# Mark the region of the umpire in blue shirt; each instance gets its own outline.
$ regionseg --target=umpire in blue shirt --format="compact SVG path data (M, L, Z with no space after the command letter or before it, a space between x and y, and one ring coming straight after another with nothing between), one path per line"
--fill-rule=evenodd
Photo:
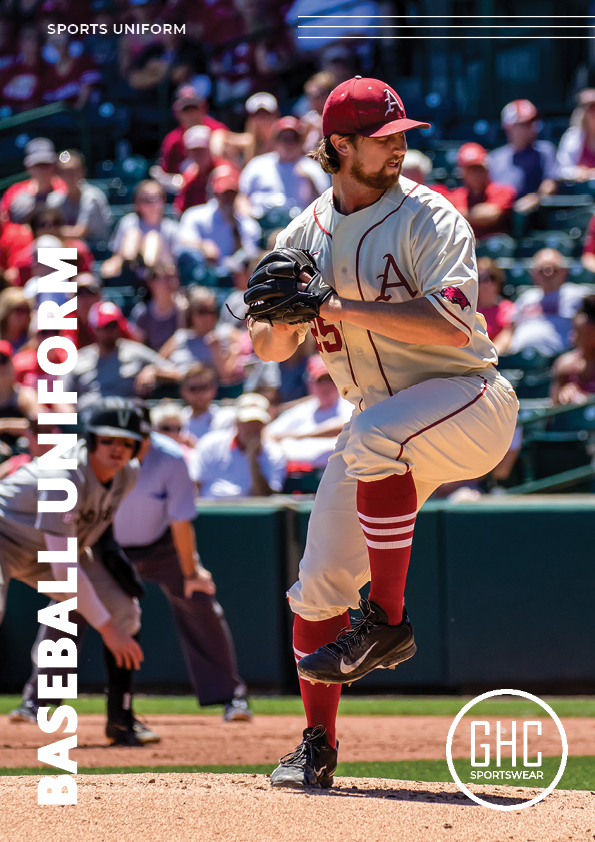
M191 681L200 705L225 704L224 719L228 721L246 721L253 718L246 699L246 686L238 675L234 644L221 607L215 598L215 586L211 575L202 565L196 547L193 521L196 515L195 488L189 476L181 448L170 438L154 432L144 438L137 457L141 464L137 485L121 504L114 519L114 537L136 567L142 579L158 583L172 608ZM145 408L145 421L150 416Z

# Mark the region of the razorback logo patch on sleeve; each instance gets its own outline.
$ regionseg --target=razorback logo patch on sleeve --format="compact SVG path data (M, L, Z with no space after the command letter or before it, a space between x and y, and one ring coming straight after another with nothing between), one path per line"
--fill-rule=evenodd
M471 306L469 301L460 288L449 286L440 290L439 295L449 302L458 304L463 311L467 307Z

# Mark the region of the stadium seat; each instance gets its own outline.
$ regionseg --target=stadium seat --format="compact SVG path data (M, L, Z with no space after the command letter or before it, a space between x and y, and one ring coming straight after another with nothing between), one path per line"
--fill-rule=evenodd
M138 291L132 286L110 287L108 286L103 288L103 298L116 304L122 311L127 318L138 299Z
M517 246L516 257L531 257L539 250L545 248L551 248L556 249L562 254L567 257L572 256L575 250L575 239L569 235L566 231L556 230L551 231L533 231L528 236L524 237L518 241Z
M500 356L498 366L499 370L512 384L516 391L519 398L540 398L548 396L551 383L551 368L553 359L540 353L534 349L528 348L516 354Z
M531 435L523 446L523 459L526 469L526 480L537 480L577 468L589 465L591 460L588 448L588 434L584 431L559 433L536 433Z
M587 405L574 408L551 418L549 424L549 430L553 432L558 432L595 430L595 404L592 403Z
M506 234L496 234L484 238L478 241L476 249L477 257L489 257L493 259L513 257L517 247L517 243L513 238Z

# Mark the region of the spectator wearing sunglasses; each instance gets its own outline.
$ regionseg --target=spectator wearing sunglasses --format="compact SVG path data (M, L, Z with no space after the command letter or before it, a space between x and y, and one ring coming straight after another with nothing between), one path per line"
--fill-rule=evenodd
M194 362L185 374L180 387L180 394L186 405L182 410L182 432L186 440L195 443L204 435L209 432L233 426L235 419L235 412L233 408L216 406L213 402L216 396L218 388L217 376L214 368L201 362Z
M568 269L567 262L561 253L555 249L545 248L537 252L533 258L531 272L534 283L534 287L521 294L515 303L512 324L508 330L510 341L505 353L515 353L531 348L546 356L553 356L571 348L571 335L573 320L584 298L590 291L589 286L567 282Z
M63 236L64 219L60 211L55 208L46 207L38 210L33 214L29 223L34 238L32 242L17 253L8 272L12 282L24 287L29 280L37 275L48 273L38 271L37 252L39 247L52 247L47 243L40 243L41 238L51 238L56 241L54 247L76 248L77 252L77 270L82 273L91 271L94 260L92 252L83 240L75 238Z
M184 134L193 126L204 126L217 135L227 132L227 127L222 123L207 114L207 100L202 96L190 85L183 85L176 93L173 105L173 111L179 125L167 134L162 142L158 165L151 170L151 174L168 189L181 186L181 179L176 180L171 177L181 174L189 164L186 147L184 141Z
M213 169L208 184L209 201L196 207L191 207L184 212L180 221L179 235L180 251L179 261L192 262L195 266L205 261L218 266L231 264L230 258L239 255L241 259L253 257L258 251L258 243L261 234L260 225L238 207L239 177L235 169L228 163Z
M31 321L32 307L23 290L17 287L9 287L0 292L0 339L8 342L13 353L19 350L27 343L29 337L29 329Z
M151 409L150 414L152 427L155 432L163 436L166 436L174 441L180 448L186 461L189 461L195 442L184 434L183 427L183 412L182 408L179 404L167 399L165 399Z
M156 180L147 179L140 182L135 189L134 211L124 216L117 225L109 245L113 255L102 264L101 273L104 278L115 278L120 276L127 265L134 270L143 267L153 268L158 262L171 263L177 237L178 223L164 216L166 197L165 191Z
M477 311L485 318L489 337L496 345L498 351L498 338L504 329L510 326L514 310L514 304L509 300L502 298L502 293L505 283L505 273L491 258L483 257L478 259L478 274L479 282Z
M148 300L137 303L130 314L130 320L136 331L138 339L157 352L177 330L185 325L186 317L187 301L179 293L180 282L175 264L158 263L148 273L146 281L148 289Z
M197 361L213 366L220 382L227 385L241 381L243 373L240 364L240 351L234 329L226 326L217 326L219 311L216 298L212 290L202 287L198 287L190 291L187 322L187 327L176 331L160 350L160 356L171 362L183 374Z
M4 455L10 455L10 450L28 427L28 416L37 414L37 405L36 394L34 390L17 383L16 373L13 363L13 352L10 343L5 340L0 340L0 443L10 448L2 448Z
M222 165L230 166L223 157L213 156L210 147L211 130L206 126L194 126L185 132L183 138L187 156L189 162L182 175L182 182L177 196L174 201L174 206L180 215L190 208L205 204L207 200L207 186L211 175L216 168Z
M103 301L92 306L89 312L89 325L96 338L95 343L84 348L79 352L76 364L65 380L64 390L77 392L80 405L87 405L104 397L113 396L125 398L151 394L158 382L179 382L180 375L175 366L163 359L154 351L141 343L125 338L127 333L127 323L120 309L113 302Z
M300 123L295 117L284 117L277 121L273 127L274 151L253 158L246 166L242 172L239 183L241 192L248 196L256 216L275 206L282 206L288 208L298 207L303 210L325 190L330 186L330 179L317 162L305 156L303 151L304 133Z
M66 185L67 193L55 191L50 194L47 201L48 206L60 210L64 221L61 233L65 237L82 239L95 248L98 244L107 242L111 225L111 212L106 195L100 188L87 182L84 156L78 150L66 150L60 153L57 165L57 172Z
M34 138L28 142L25 148L24 164L29 178L14 184L6 190L0 202L0 209L8 214L11 221L22 224L28 223L35 210L45 207L48 195L53 191L66 192L66 186L56 173L57 156L53 142L46 138Z

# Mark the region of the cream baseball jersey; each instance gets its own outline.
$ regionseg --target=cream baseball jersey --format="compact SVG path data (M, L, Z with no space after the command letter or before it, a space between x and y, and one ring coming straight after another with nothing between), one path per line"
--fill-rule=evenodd
M310 324L319 351L341 394L362 410L412 385L435 377L456 376L479 372L497 362L497 354L489 338L483 317L477 314L477 276L474 236L468 223L446 198L427 187L402 177L397 185L387 191L375 204L345 217L334 209L331 188L294 220L277 238L276 245L308 249L314 257L323 276L344 299L398 303L424 297L448 320L465 334L468 343L463 347L408 344L347 323L329 323L319 318Z

